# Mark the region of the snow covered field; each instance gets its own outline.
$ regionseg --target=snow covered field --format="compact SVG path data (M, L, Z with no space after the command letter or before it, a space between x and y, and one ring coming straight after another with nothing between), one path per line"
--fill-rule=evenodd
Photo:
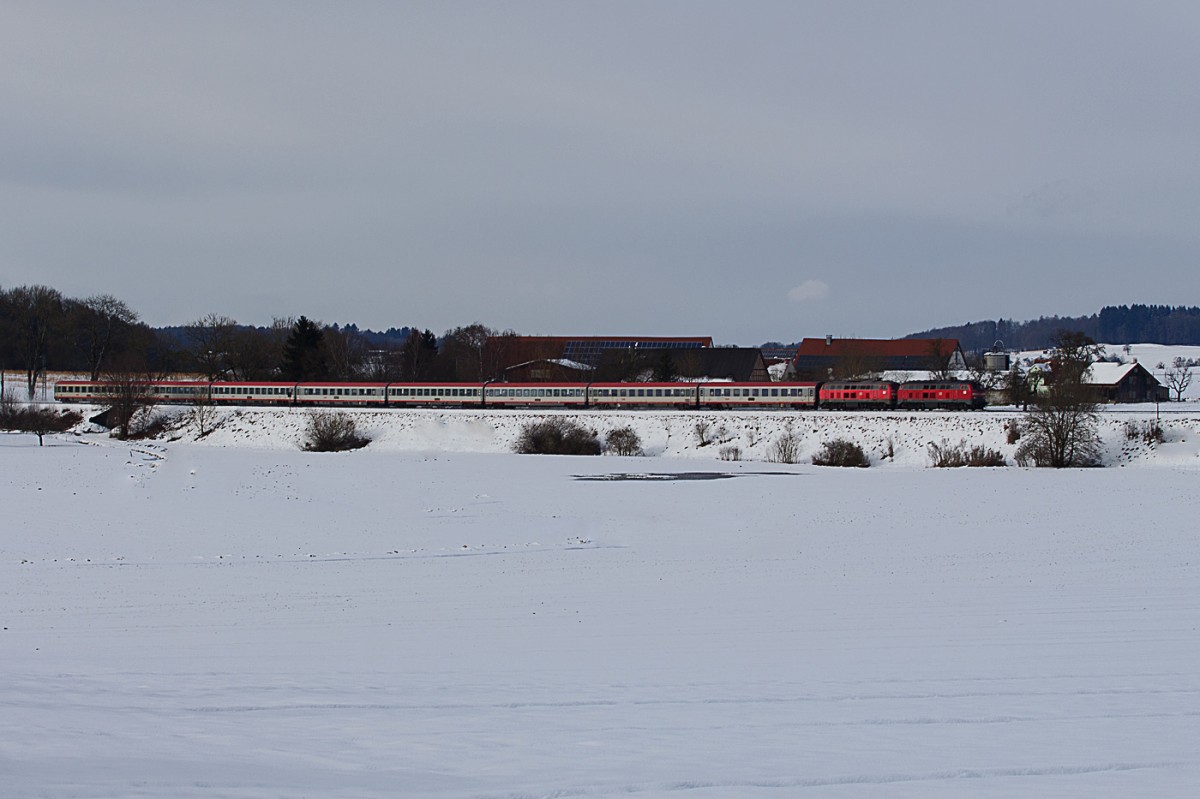
M717 461L688 444L688 458L570 458L408 450L416 441L393 432L367 450L339 455L303 454L245 414L203 441L126 446L101 436L59 437L40 450L32 436L0 435L4 532L0 539L0 793L4 797L731 797L1193 796L1200 781L1200 549L1193 525L1200 512L1195 428L1181 423L1166 449L1126 458L1127 468L1068 471L922 469L914 456L865 471ZM420 431L472 425L430 412Z

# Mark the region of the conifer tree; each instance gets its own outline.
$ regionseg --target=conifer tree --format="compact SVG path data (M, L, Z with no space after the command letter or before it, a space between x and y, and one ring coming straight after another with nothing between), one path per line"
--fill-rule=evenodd
M300 381L322 380L328 377L328 369L324 349L324 331L303 315L294 324L284 345L280 372L286 380Z

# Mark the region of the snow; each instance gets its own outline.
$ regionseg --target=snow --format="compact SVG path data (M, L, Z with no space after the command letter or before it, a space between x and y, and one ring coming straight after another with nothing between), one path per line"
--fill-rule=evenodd
M1111 386L1117 384L1123 379L1135 368L1136 364L1132 363L1125 364L1106 362L1097 362L1092 364L1084 375L1083 382L1090 384Z
M0 436L5 535L0 536L0 795L19 797L779 797L1192 796L1200 778L1200 603L1197 599L1200 423L1188 414L1171 417L1165 446L1132 445L1115 432L1140 411L1106 415L1112 469L921 469L924 439L972 433L995 442L1010 414L800 414L792 429L896 438L897 457L864 471L716 460L691 429L705 415L742 443L785 430L789 414L605 414L592 424L635 423L660 458L520 457L502 452L522 413L493 420L468 412L355 413L380 437L364 451L321 455L298 451L299 412L227 411L220 428L200 441L185 427L176 441L126 445L99 435Z

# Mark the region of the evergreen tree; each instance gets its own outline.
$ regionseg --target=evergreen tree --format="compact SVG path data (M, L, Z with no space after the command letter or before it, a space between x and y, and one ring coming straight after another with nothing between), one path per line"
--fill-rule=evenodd
M285 379L295 381L322 380L328 378L328 370L324 348L324 331L303 315L294 324L284 345L280 372Z
M668 349L664 349L658 359L653 371L653 381L658 382L674 382L678 374L671 353Z

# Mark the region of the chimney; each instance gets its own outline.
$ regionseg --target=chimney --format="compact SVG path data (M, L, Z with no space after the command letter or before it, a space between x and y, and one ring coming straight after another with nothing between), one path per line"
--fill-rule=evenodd
M828 347L832 345L833 338L834 337L830 334L826 336L825 341L826 346Z

